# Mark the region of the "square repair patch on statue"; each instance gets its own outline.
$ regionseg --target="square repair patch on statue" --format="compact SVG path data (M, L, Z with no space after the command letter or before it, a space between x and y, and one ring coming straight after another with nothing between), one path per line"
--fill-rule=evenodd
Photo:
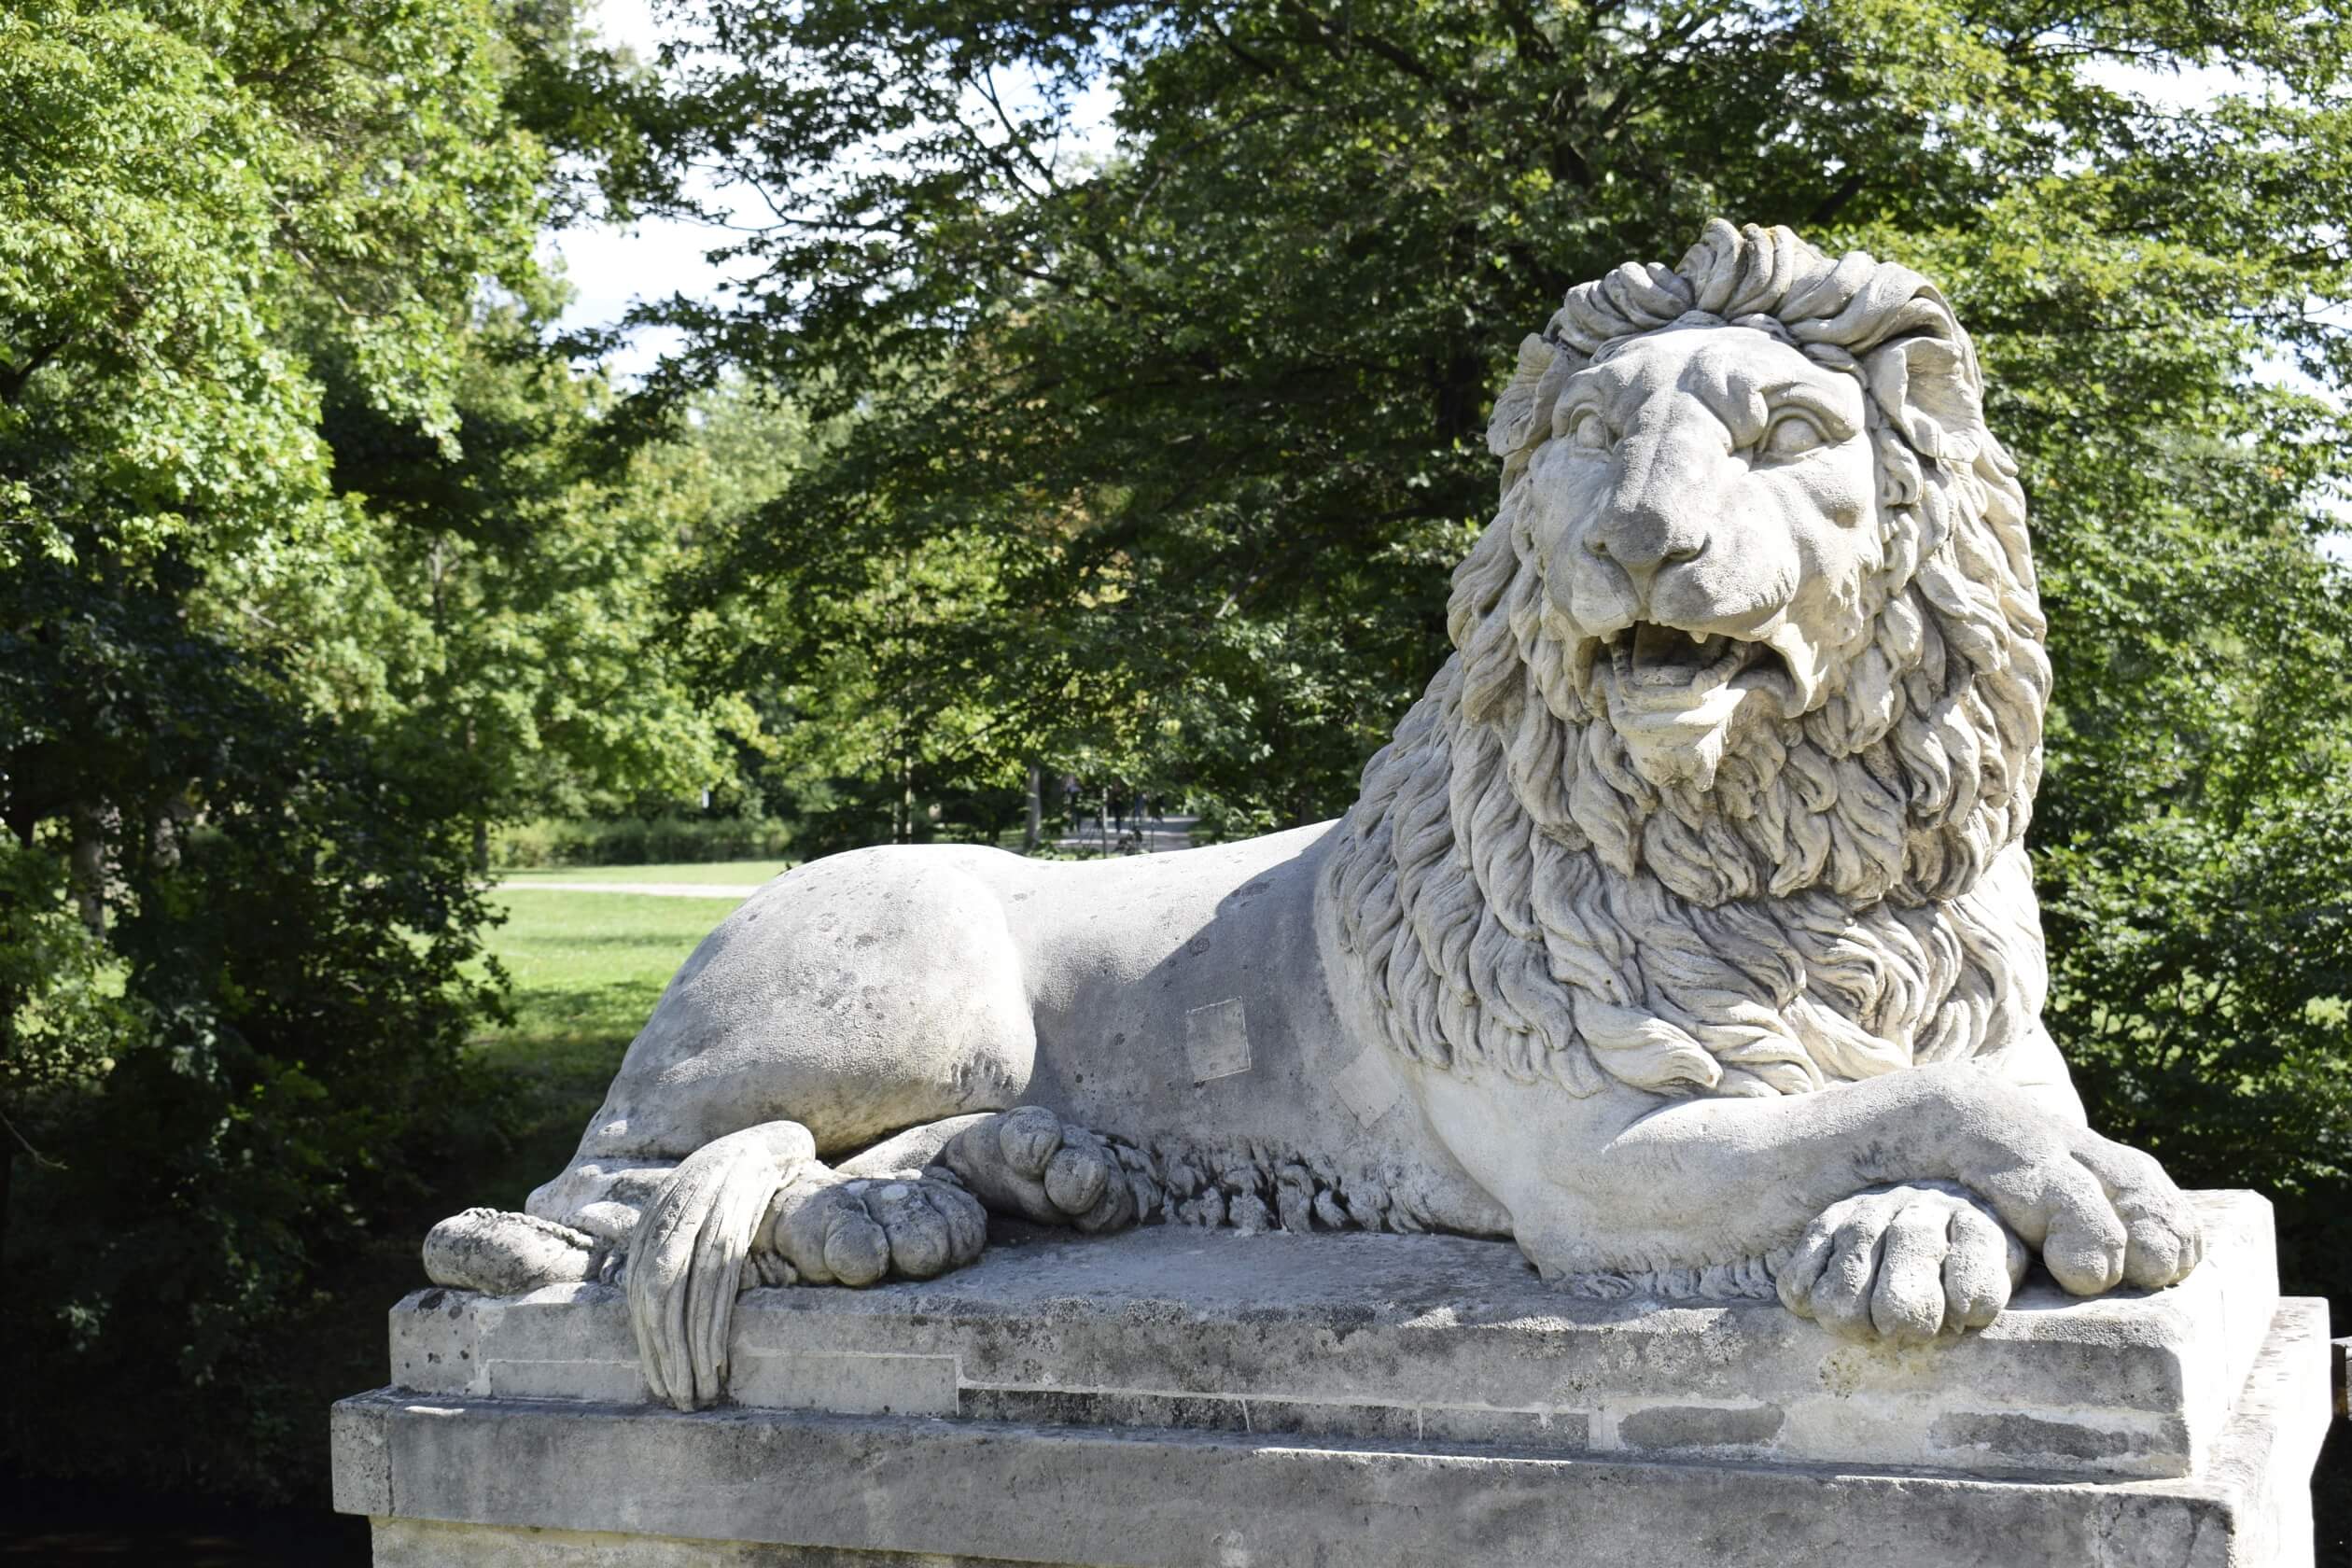
M1193 1081L1197 1085L1248 1072L1252 1064L1243 1003L1237 998L1189 1010L1184 1016L1185 1034L1184 1048Z

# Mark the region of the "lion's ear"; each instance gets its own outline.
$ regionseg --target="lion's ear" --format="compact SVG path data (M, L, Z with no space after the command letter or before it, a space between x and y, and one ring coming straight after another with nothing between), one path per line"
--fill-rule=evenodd
M1526 468L1532 452L1548 434L1553 406L1575 365L1570 356L1539 335L1531 334L1522 341L1513 376L1497 399L1487 432L1490 452L1505 460L1501 489L1506 495Z
M1558 351L1540 335L1530 334L1521 341L1513 375L1495 401L1486 439L1493 455L1506 459L1531 443L1539 413L1547 413L1539 406L1539 393L1546 375L1559 357Z
M1865 358L1865 381L1872 399L1915 451L1940 463L1964 464L1975 457L1983 423L1981 394L1975 362L1965 342L1935 334L1899 338L1870 352Z

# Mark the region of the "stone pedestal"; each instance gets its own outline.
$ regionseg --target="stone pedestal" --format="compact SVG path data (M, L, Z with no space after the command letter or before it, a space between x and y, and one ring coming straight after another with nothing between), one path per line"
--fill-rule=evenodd
M750 1292L735 1316L730 1408L685 1416L647 1404L619 1292L576 1285L505 1300L426 1290L392 1312L392 1386L335 1407L336 1506L373 1518L378 1565L774 1565L1117 1564L1143 1568L1270 1568L1903 1561L1907 1567L2310 1563L2309 1473L2331 1410L2325 1304L2278 1296L2268 1206L2251 1194L2201 1195L2212 1253L2177 1289L2077 1302L2036 1281L1990 1331L1910 1351L1843 1343L1769 1302L1702 1308L1576 1301L1536 1280L1509 1245L1437 1237L1257 1236L1163 1226L1109 1239L1005 1236L973 1267L927 1285Z

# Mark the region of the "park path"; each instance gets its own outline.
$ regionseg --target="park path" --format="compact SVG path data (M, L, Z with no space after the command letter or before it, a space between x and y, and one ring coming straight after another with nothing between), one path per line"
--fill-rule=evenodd
M1154 853L1176 851L1190 847L1190 833L1197 819L1189 815L1172 815L1141 823L1130 819L1125 825L1127 835L1134 837L1141 851ZM1057 848L1101 854L1107 841L1099 821L1090 815L1083 819L1085 825L1055 840ZM1119 819L1114 815L1108 842L1114 853L1124 840Z
M613 881L572 881L505 879L494 885L498 891L546 890L567 892L595 892L663 897L727 899L739 902L757 890L762 884L738 884Z

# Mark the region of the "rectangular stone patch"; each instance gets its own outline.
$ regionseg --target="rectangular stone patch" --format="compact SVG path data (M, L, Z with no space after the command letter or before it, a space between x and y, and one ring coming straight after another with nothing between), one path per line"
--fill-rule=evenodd
M651 1400L638 1361L502 1359L489 1362L485 1366L482 1393L493 1397L558 1398L613 1403L643 1403Z
M1333 1081L1336 1093L1361 1124L1369 1127L1388 1112L1402 1096L1403 1088L1394 1067L1382 1057L1383 1046L1367 1046Z
M1425 1441L1488 1444L1575 1451L1588 1449L1589 1441L1589 1417L1586 1412L1518 1410L1432 1406L1421 1410L1421 1435Z
M968 1419L1056 1425L1242 1432L1251 1430L1248 1403L1239 1398L1113 1391L1076 1391L974 1387L963 1390L960 1414Z
M801 1351L742 1356L731 1366L729 1390L739 1405L860 1414L956 1415L959 1407L959 1379L957 1357L945 1355L860 1354Z
M1195 1084L1248 1072L1252 1064L1243 1005L1237 998L1189 1010L1185 1015L1185 1055Z
M1657 1406L1633 1411L1620 1418L1617 1427L1619 1441L1628 1449L1651 1449L1750 1448L1765 1445L1780 1431L1785 1417L1781 1408L1766 1406Z
M2146 1434L2094 1426L2081 1421L2055 1421L2014 1411L1951 1411L1938 1418L1931 1429L1931 1439L1942 1449L1979 1449L2029 1465L2053 1457L2096 1462L2146 1452L2150 1445Z

